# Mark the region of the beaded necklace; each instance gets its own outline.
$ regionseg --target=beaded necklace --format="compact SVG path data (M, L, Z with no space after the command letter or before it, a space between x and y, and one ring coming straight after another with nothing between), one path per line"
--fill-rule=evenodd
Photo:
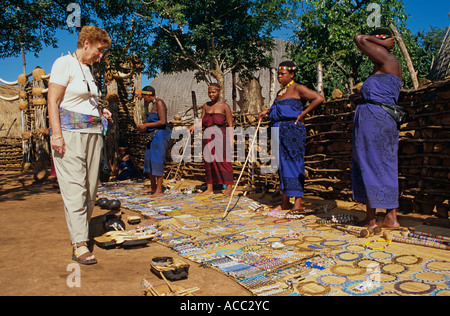
M294 84L294 80L291 81L291 82L284 86L282 86L282 90L278 93L278 96L280 96L284 95L287 91L288 88Z

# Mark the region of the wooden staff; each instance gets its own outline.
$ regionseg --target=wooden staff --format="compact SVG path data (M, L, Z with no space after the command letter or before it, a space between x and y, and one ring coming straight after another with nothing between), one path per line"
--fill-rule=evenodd
M410 244L424 246L434 248L442 249L446 250L450 250L450 247L440 243L419 239L414 238L397 236L385 231L383 234L384 238L387 240L395 241L396 242Z
M161 271L159 271L160 275L163 279L167 285L171 292L176 292L176 290L172 287L170 283L166 278L164 275L165 274Z
M262 119L261 121L261 118L258 122L257 128L254 135L252 143L249 149L249 152L238 179L234 187L228 204L223 216L222 220L224 220L227 216L229 212L229 208L233 198L235 191L237 188L244 171L247 164L250 156L252 152L255 142L257 137L256 137L260 127Z

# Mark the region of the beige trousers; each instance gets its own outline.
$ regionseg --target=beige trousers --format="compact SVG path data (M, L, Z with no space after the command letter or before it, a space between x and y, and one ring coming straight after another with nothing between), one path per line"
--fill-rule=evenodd
M101 134L87 133L83 133L71 131L63 131L63 135L66 147L66 151L63 157L53 150L53 159L59 185L64 204L66 220L72 244L78 242L89 241L89 222L91 218L95 203L99 181L99 166L103 143L103 139Z

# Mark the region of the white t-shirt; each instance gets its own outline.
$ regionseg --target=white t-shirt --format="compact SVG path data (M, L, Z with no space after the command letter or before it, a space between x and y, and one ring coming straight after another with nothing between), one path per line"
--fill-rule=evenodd
M59 107L70 111L93 116L99 116L98 104L101 93L98 89L91 72L88 66L81 63L72 55L67 55L57 59L52 66L51 74L49 82L52 83L61 85L66 87L65 93L62 101ZM100 131L100 126L95 126L95 127L83 130L83 131L96 132ZM89 93L86 82L89 84L91 95Z

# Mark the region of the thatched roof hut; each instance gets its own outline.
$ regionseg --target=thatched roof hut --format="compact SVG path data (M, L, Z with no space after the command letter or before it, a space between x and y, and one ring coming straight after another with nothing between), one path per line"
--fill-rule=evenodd
M0 137L16 138L21 137L21 115L19 107L19 101L7 101L0 99ZM19 88L4 85L0 85L0 95L6 97L11 97L19 95Z
M450 27L447 28L447 33L443 41L442 45L438 54L433 64L433 66L429 75L429 80L436 81L443 80L448 77L450 77Z
M168 108L168 119L170 122L175 114L179 114L183 116L192 106L192 91L195 91L198 105L199 107L209 100L207 93L207 87L205 82L197 82L194 71L185 71L187 72L169 74L163 73L158 74L150 84L155 88L157 95L163 99L166 103ZM255 75L262 87L262 95L264 99L264 104L269 106L270 98L270 82L271 74L270 69L263 69L255 74ZM275 67L282 61L286 59L286 49L285 51L286 42L281 40L275 39L275 47L272 54L274 60L273 65ZM232 107L232 74L226 76L225 81L225 98L227 103ZM278 88L278 83L275 78L276 86ZM188 113L192 114L192 110Z

